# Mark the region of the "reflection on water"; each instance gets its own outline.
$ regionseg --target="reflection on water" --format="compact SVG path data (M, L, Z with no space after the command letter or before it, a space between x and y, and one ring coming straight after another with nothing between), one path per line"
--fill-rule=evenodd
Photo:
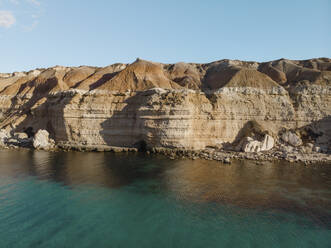
M22 175L36 176L40 179L51 180L70 186L82 184L99 185L113 188L128 185L138 180L159 178L163 188L171 193L179 200L198 202L218 202L229 203L242 207L277 208L299 211L322 211L331 208L331 166L318 164L309 166L284 162L267 162L258 165L253 161L238 161L230 165L223 165L215 161L193 160L177 160L173 161L158 157L148 158L148 164L146 164L147 158L139 154L129 154L95 153L83 153L67 152L52 153L41 151L0 151L2 165L0 169L0 174L15 177Z
M222 242L232 238L238 228L240 232L246 231L251 239L255 234L243 228L250 228L248 223L254 222L255 228L265 228L267 224L272 226L276 222L272 217L277 215L278 220L285 217L285 224L291 219L288 215L280 215L279 211L304 218L318 227L326 230L331 229L331 165L316 165L306 166L281 162L258 165L251 161L239 161L230 165L223 165L217 162L198 160L168 160L162 157L146 157L140 154L130 154L57 152L53 153L38 151L0 151L0 225L0 231L7 231L16 215L18 222L27 222L26 236L31 237L31 244L35 244L35 240L43 240L45 235L33 236L30 228L35 227L48 223L47 227L58 235L63 229L75 235L80 226L94 223L98 230L89 235L91 239L98 240L100 228L113 230L125 226L125 232L132 231L131 235L138 235L141 228L156 238L155 231L162 238L161 234L179 240L191 231L201 232L201 238L215 234L214 240L200 241L204 244L220 242L219 232L225 232L222 228L228 225L229 234ZM33 219L42 211L36 206L43 206L50 210L41 220ZM49 227L49 221L58 219L62 220L53 227ZM7 233L4 245L12 244L11 236ZM323 236L325 245L330 241L330 234ZM243 213L247 213L245 219L239 218ZM161 242L159 239L156 243L162 248ZM190 243L192 248L199 243ZM116 236L111 240L122 240ZM263 218L263 223L255 224ZM186 241L181 245L190 245ZM168 242L163 247L170 247ZM126 235L120 232L115 235ZM300 232L293 236L299 237ZM178 234L173 228L182 233ZM89 215L83 218L88 211ZM126 242L126 247L131 246ZM213 228L212 234L209 228ZM162 219L164 223L160 226ZM136 228L131 230L131 226Z
M252 161L242 161L234 163L230 166L220 165L216 162L204 161L177 161L175 168L171 169L166 172L166 180L170 189L176 192L178 196L189 201L228 202L243 207L270 207L294 209L300 206L305 209L319 207L327 209L331 209L331 167L326 165L316 165L308 167L301 165L281 162L275 163L267 162L262 165L257 165Z
M56 181L65 185L94 184L110 187L119 187L125 185L142 176L152 176L162 169L162 167L155 167L156 171L155 170L143 172L143 167L146 161L144 157L140 155L134 155L128 156L124 154L96 153L83 153L67 152L51 153L43 151L0 151L0 156L3 166L0 166L0 174L16 177L20 175L22 176L26 175L35 176L40 179ZM164 160L155 160L155 165L166 162Z

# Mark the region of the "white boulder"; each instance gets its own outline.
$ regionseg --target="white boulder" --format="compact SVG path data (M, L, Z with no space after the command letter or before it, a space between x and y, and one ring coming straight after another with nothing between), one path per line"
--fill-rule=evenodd
M5 145L6 140L10 137L10 135L6 130L2 129L0 131L0 144L1 146Z
M273 148L274 146L274 142L275 144L274 138L267 134L264 137L263 141L261 143L261 151L267 151Z
M274 146L274 138L267 134L266 134L263 139L262 141L254 140L253 138L249 137L244 138L240 143L240 150L242 150L244 152L256 152L267 151L273 148Z
M244 142L242 149L242 151L247 152L260 152L261 150L261 142L253 139L249 137L247 137L246 142Z
M49 137L49 133L45 130L38 130L38 131L35 135L33 139L33 144L34 148L39 149L46 149L44 150L50 149L54 147L54 140L50 139Z

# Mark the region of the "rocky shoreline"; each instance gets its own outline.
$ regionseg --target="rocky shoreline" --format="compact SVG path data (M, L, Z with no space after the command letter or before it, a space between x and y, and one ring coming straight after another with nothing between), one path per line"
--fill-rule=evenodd
M119 147L103 145L91 145L63 143L56 144L49 136L47 130L41 130L32 137L28 137L27 133L15 133L11 136L3 130L0 130L0 149L30 149L50 151L68 151L91 152L103 152L126 153L136 153L141 152L147 155L156 154L160 154L172 159L181 159L185 158L194 160L199 159L211 160L218 161L225 164L230 164L234 160L254 160L261 164L265 161L277 161L282 160L293 163L302 163L306 165L316 163L331 164L331 153L325 151L318 147L314 146L309 142L308 145L295 147L278 140L275 145L268 150L263 151L256 149L252 149L245 137L246 143L240 151L235 151L230 149L211 147L199 150L192 150L176 148L166 148L162 147L156 148L150 148L146 147L142 148L132 147ZM249 151L242 150L249 147ZM247 140L252 142L252 138ZM252 143L260 145L257 142ZM236 148L238 149L238 144Z

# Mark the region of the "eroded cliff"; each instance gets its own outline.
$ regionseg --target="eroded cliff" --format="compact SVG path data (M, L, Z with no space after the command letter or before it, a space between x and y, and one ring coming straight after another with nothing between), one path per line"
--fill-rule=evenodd
M40 129L46 129L57 145L80 146L98 146L139 147L143 144L150 148L167 147L165 148L202 149L209 147L220 147L234 149L245 136L252 135L247 133L252 123L256 123L264 133L270 135L277 142L285 130L291 130L299 135L303 142L322 147L325 151L330 150L331 112L331 59L321 58L301 61L296 61L283 59L262 63L231 60L223 60L205 64L182 63L172 64L160 64L139 59L131 64L116 64L102 68L84 66L78 67L57 67L10 74L0 74L0 128L12 132L25 132L31 137Z

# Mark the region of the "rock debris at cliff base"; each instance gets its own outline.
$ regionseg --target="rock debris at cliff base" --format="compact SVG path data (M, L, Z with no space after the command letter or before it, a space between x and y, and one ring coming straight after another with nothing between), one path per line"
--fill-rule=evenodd
M298 61L282 59L263 63L232 60L223 60L205 64L184 63L168 64L155 63L139 59L131 64L116 64L101 68L84 66L78 67L64 67L58 66L46 69L36 69L28 72L0 73L0 144L4 147L34 147L38 149L57 149L76 148L80 150L110 150L114 148L147 151L167 149L175 152L180 151L206 151L212 148L213 154L227 152L259 157L267 156L292 160L307 159L319 153L327 161L331 150L331 59L327 58L314 59Z

